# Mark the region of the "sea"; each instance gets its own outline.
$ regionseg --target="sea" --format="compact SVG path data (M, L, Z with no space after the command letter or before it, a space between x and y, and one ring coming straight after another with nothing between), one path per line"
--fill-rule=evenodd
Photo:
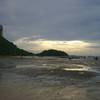
M100 59L96 60L92 58L88 58L72 59L63 58L51 57L0 57L0 100L100 100Z

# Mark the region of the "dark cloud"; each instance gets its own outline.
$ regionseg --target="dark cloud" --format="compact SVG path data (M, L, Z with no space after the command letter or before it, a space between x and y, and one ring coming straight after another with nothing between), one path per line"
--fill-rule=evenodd
M100 30L99 25L100 27L100 15L99 11L100 7L100 1L98 0L74 0L27 0L3 0L1 1L0 2L0 23L4 25L5 25L5 30L6 34L5 34L8 38L12 40L25 36L40 35L44 36L45 38L54 39L71 40L75 39L73 40L99 40L100 38L100 33L99 35ZM17 34L12 36L11 37L12 34Z
M93 41L100 40L100 27L99 29L100 23L100 10L99 12L100 6L100 1L98 0L0 0L0 24L2 24L5 26L4 30L5 34L4 34L8 39L12 41L16 40L20 38L27 37L35 37L39 36L41 38L51 40L67 40L65 41L72 40L86 40Z

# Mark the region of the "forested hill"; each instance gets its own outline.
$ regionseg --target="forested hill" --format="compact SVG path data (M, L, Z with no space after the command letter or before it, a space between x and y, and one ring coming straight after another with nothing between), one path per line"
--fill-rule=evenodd
M6 55L17 56L20 55L18 56L24 55L26 56L31 55L35 55L32 53L30 53L22 49L20 49L15 45L11 42L10 42L4 38L5 37L0 36L0 55Z
M35 54L31 53L19 48L11 42L8 41L8 40L3 37L3 28L1 24L0 27L0 55L3 56L3 55L8 56L22 56L23 55L27 56L30 55L28 56L33 55Z
M49 50L45 50L38 54L36 55L39 56L49 56L62 57L67 57L68 59L69 55L63 51L51 49Z

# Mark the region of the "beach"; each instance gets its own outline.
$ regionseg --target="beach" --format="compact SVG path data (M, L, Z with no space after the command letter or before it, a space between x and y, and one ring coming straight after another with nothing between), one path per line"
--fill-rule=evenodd
M0 100L100 100L100 60L96 60L88 58L86 59L74 59L70 60L66 58L48 57L1 57L0 60Z

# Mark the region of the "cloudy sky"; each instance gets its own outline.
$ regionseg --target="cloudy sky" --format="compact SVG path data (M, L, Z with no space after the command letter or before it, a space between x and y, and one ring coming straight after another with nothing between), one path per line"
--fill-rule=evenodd
M63 50L70 54L85 55L100 55L100 0L0 0L0 24L4 25L4 36L9 40L13 42L19 47L32 52L40 52L41 50L54 48L55 49Z

